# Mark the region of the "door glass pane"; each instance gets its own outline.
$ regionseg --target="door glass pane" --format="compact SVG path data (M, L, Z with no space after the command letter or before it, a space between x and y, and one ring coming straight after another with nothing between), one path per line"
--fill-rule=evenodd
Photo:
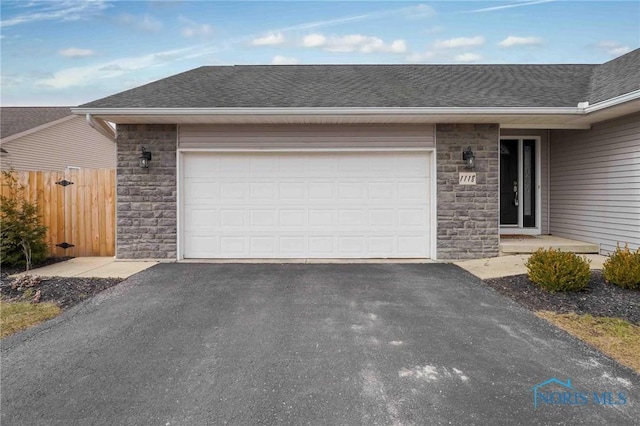
M518 225L519 196L518 191L518 147L519 141L516 139L502 139L500 146L500 225Z
M522 212L523 226L527 228L536 227L536 194L537 190L536 185L536 153L535 148L536 140L525 139L523 142L522 165L522 205L523 209Z
M533 186L532 177L532 147L525 145L523 149L524 158L523 165L523 190L524 194L523 201L524 215L529 216L532 214L532 206L530 201L532 197Z

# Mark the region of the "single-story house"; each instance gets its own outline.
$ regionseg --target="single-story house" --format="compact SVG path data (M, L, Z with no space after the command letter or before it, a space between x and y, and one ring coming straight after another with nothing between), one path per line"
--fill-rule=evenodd
M70 168L103 168L116 169L116 160L115 129L103 121L89 124L84 116L80 117L72 113L69 106L63 107L0 107L0 130L1 164L2 170L41 170L60 171Z
M619 244L640 247L640 49L603 64L581 65L375 65L204 66L71 109L91 120L117 122L117 258L199 259L204 258L413 258L456 259L498 256L500 234L549 234L597 243L602 253L609 253Z

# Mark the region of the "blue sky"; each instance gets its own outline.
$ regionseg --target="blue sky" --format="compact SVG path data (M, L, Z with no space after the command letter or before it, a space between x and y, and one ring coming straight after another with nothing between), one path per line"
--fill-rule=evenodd
M640 47L640 0L622 1L564 1L560 0L391 2L377 1L334 2L166 1L123 1L93 0L15 1L1 0L1 105L77 105L204 65L263 64L429 63L601 63Z

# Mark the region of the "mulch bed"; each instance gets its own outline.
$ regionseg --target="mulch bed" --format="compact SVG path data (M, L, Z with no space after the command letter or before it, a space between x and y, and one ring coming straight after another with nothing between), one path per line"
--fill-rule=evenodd
M40 279L31 279L9 278L10 275L25 271L20 268L3 268L0 277L0 296L4 301L15 301L53 302L62 308L66 309L94 296L98 293L119 283L124 280L116 278L80 278L58 277L48 277ZM72 258L50 258L33 267L40 267L71 259Z
M606 283L600 270L593 270L589 284L585 290L578 292L566 292L550 293L533 284L528 278L526 274L501 278L484 280L484 282L502 294L509 297L529 309L534 311L545 310L560 313L590 314L594 316L601 316L622 318L636 324L640 324L640 290L633 290L623 289L615 285Z

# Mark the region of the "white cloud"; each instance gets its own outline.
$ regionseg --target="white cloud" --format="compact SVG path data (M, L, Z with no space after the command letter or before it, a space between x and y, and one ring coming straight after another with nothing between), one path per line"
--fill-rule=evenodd
M0 87L7 87L16 86L20 84L24 80L22 76L18 75L10 74L2 74L4 75L0 75Z
M432 17L436 15L436 10L427 5L419 4L419 5L387 10L360 15L340 17L335 19L302 23L274 30L276 32L280 31L284 32L291 31L307 30L332 26L336 26L349 23L383 19L395 16L399 16L407 18L421 18Z
M304 36L303 39L303 46L306 47L319 47L325 44L327 39L324 35L320 34L309 34L311 35Z
M27 2L17 3L17 6L23 8L24 12L4 21L0 21L0 27L6 27L35 22L50 21L72 21L85 20L99 15L110 6L107 1L99 0L90 1L82 0L60 0L62 1L32 2Z
M71 47L71 48L64 49L59 51L59 54L66 57L82 57L91 56L95 54L94 50L88 49L83 49Z
M436 16L436 10L432 7L424 4L420 4L415 6L405 8L404 12L407 17L411 19L417 19L430 18Z
M442 33L445 29L443 26L433 26L433 27L426 29L424 32L431 35Z
M393 53L403 53L407 51L407 48L406 41L399 39L400 40L395 40L391 43L391 47L390 52Z
M257 46L266 45L276 45L284 43L285 39L282 33L278 32L279 33L270 33L265 36L256 38L250 43L253 45L259 45Z
M535 46L543 44L543 40L538 37L525 37L509 36L497 44L502 47L525 46Z
M473 53L462 53L464 54L459 54L454 57L455 62L463 62L467 63L472 62L477 62L482 60L483 58L481 55Z
M414 63L418 63L427 61L433 58L434 57L434 53L429 51L424 51L426 52L419 53L415 52L410 54L406 57L406 61L409 62Z
M195 37L193 36L205 37L209 36L213 33L213 29L211 25L207 24L201 24L182 16L179 17L179 22L183 24L182 33L183 37Z
M451 49L462 48L477 47L483 45L485 41L484 37L480 36L476 36L474 37L463 37L455 38L444 40L437 40L434 44L435 49Z
M513 8L522 7L540 4L547 3L555 1L556 0L538 0L529 2L512 4L485 8L472 10L465 12L468 13L480 13Z
M78 87L91 85L102 79L116 78L132 72L138 72L143 69L150 69L156 67L162 67L175 62L208 55L218 50L216 46L197 45L184 48L164 51L138 56L121 58L113 61L84 66L67 68L54 73L51 77L36 80L36 85L57 89L65 89L71 87Z
M333 52L342 52L346 53L350 52L373 53L377 52L398 54L407 52L407 46L406 41L401 39L395 40L389 43L385 43L382 39L374 36L367 36L359 34L354 34L342 36L335 36L327 37L321 34L312 34L304 37L302 43L304 47L316 48L321 48L326 51Z
M283 56L281 55L278 55L274 56L271 62L274 65L292 65L299 64L300 60L296 58Z
M147 14L143 15L132 15L127 13L123 13L116 18L118 23L136 30L144 32L157 32L161 30L163 26L162 22L158 20Z
M596 45L597 48L606 52L609 56L615 57L623 55L631 51L631 48L614 41L602 41Z

